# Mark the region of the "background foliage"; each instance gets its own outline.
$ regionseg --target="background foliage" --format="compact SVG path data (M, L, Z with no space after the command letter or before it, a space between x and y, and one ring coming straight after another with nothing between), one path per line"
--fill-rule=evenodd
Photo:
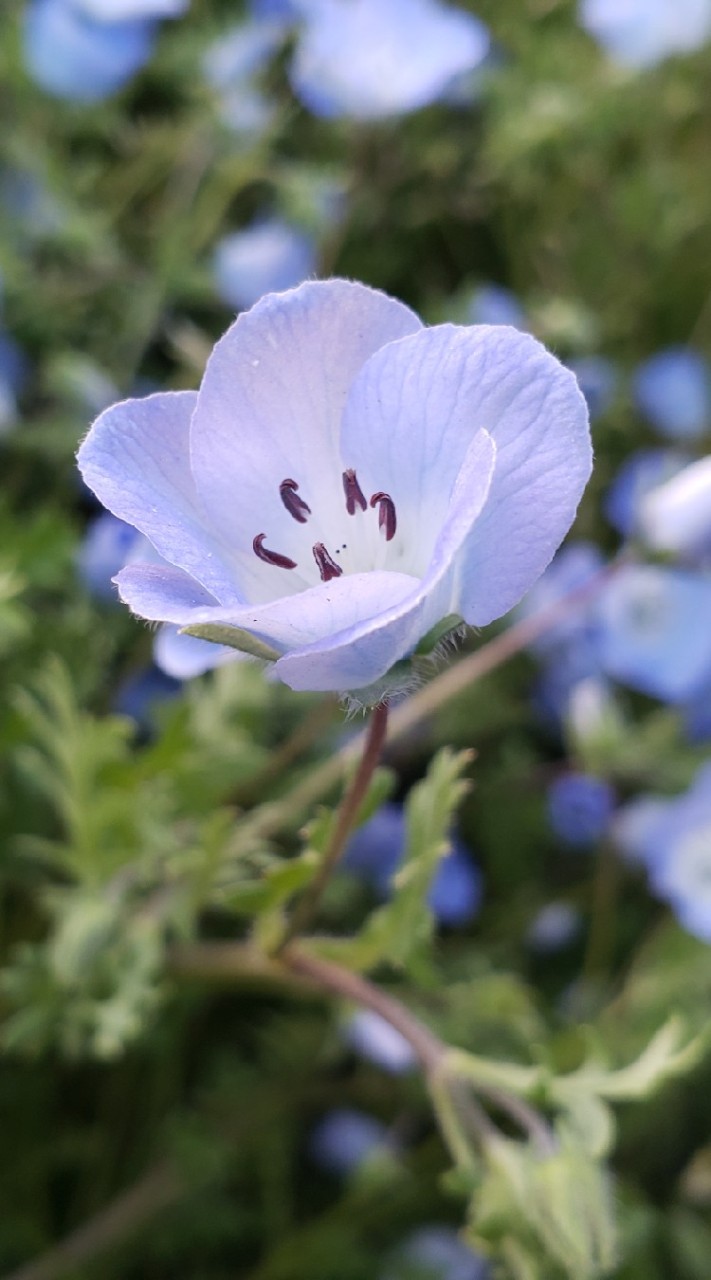
M514 291L533 330L565 360L600 354L614 362L617 390L594 426L597 466L575 530L610 554L619 542L601 507L618 465L653 436L633 403L630 379L640 360L670 343L711 343L708 47L636 75L614 66L583 31L568 0L475 0L461 5L487 23L497 46L472 102L434 105L391 122L320 121L290 93L282 56L262 70L275 111L267 128L239 137L224 123L202 56L240 11L231 0L194 0L187 15L163 28L152 61L123 91L89 108L42 93L21 57L21 2L11 0L0 19L0 99L8 127L0 135L0 267L4 289L2 324L27 361L18 410L3 427L0 517L0 733L1 1085L5 1158L0 1165L0 1272L28 1276L281 1280L359 1280L392 1273L399 1244L422 1222L462 1224L463 1202L416 1073L391 1075L353 1050L343 1032L344 1011L257 979L236 989L176 972L174 948L197 939L243 939L256 913L265 939L311 871L300 827L309 815L292 792L355 731L336 704L269 684L254 665L234 664L193 682L144 686L153 636L109 599L94 598L76 568L93 507L74 470L75 446L101 404L137 389L194 387L211 344L233 315L216 288L213 254L217 239L265 212L279 212L316 238L319 273L355 276L404 299L429 320L467 318L474 289L492 280ZM677 712L624 690L613 751L542 720L532 699L536 660L525 652L467 689L394 745L371 805L409 795L446 831L458 788L442 793L443 744L477 753L459 764L471 784L458 809L457 833L483 871L484 901L475 921L450 929L412 914L412 883L425 889L442 842L435 829L408 890L380 909L353 941L375 899L356 876L336 878L320 923L351 962L372 967L444 1037L477 1055L569 1073L593 1056L613 1067L635 1060L673 1011L684 1016L687 1039L707 1026L711 988L708 946L687 934L603 838L588 852L564 846L546 816L545 787L568 766L590 768L626 798L646 790L677 791L688 785L707 748L687 740ZM623 1280L706 1280L711 1249L711 1117L709 1061L700 1050L677 1080L619 1090L618 1122L611 1194L620 1218L620 1246L603 1272ZM323 1115L346 1106L382 1120L394 1145L346 1176L335 1176L314 1158L311 1135ZM578 929L555 951L532 944L530 929L540 909L554 901L573 907ZM13 1273L89 1221L84 1259ZM496 1239L497 1206L479 1202L477 1231ZM558 1260L524 1274L507 1261L492 1275L557 1275ZM339 216L323 215L324 193L338 203ZM426 793L411 792L435 759ZM598 1141L606 1116L588 1117Z

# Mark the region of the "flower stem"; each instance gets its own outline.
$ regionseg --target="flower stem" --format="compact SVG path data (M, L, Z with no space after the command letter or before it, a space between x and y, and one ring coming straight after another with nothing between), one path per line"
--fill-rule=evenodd
M297 905L278 948L279 953L296 937L305 932L315 915L324 892L334 870L343 853L361 805L366 796L386 738L388 717L388 706L383 701L374 708L366 734L362 755L357 769L344 795L337 814L330 840L319 869Z
M292 973L307 980L316 986L377 1013L402 1035L412 1049L428 1078L438 1075L446 1058L447 1046L400 1002L356 973L313 955L292 944L281 951L281 961Z

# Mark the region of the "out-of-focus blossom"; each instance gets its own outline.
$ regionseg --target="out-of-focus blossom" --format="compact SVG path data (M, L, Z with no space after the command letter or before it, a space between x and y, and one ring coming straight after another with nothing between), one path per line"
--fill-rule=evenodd
M71 0L72 5L78 10L99 21L111 23L135 19L177 18L187 12L191 0Z
M574 372L587 403L592 422L606 412L614 398L618 382L618 374L612 362L603 356L589 355L575 358L568 361L568 367Z
M400 1246L382 1274L381 1280L489 1280L492 1275L490 1266L484 1257L469 1248L454 1229L444 1224L426 1224L414 1231Z
M18 343L7 334L0 331L0 436L11 430L17 420L18 412L18 399L26 384L29 372L29 362Z
M623 851L630 853L647 868L651 890L669 905L684 928L704 941L711 942L711 764L701 768L688 791L672 799L660 797L644 797L630 805L628 813L623 810L615 826Z
M672 449L657 448L640 450L631 455L621 467L610 486L604 502L604 514L616 530L626 538L631 538L639 532L639 521L642 504L647 494L679 472L690 460L687 455Z
M656 550L668 551L688 560L705 560L711 552L711 455L689 465L672 478L646 495L640 510L640 530L647 543Z
M91 16L73 0L30 0L24 19L24 57L29 74L47 92L57 97L81 103L97 102L118 91L149 61L159 26L153 18L136 18L111 23Z
M597 647L601 668L612 678L664 701L680 702L693 695L711 675L711 581L702 575L675 569L647 565L622 567L610 580L596 598Z
M386 1127L374 1117L352 1108L339 1108L325 1114L314 1127L309 1142L309 1153L315 1164L329 1172L341 1176L355 1173L368 1161L386 1154L394 1154L396 1147Z
M203 68L206 79L218 96L221 116L224 122L237 133L256 137L267 129L275 116L276 106L259 87L258 80L259 75L278 50L284 39L284 26L276 21L246 20L223 33L206 52L203 61Z
M568 772L557 777L548 789L547 802L549 820L552 828L558 837L570 845L583 848L596 844L606 832L613 814L616 800L613 788L603 779L587 774L576 772Z
M517 609L518 616L527 618L553 607L567 596L582 589L598 575L604 566L603 556L594 544L580 541L568 543L560 550L539 580L524 597ZM563 610L556 620L533 642L532 649L541 654L549 654L574 641L580 646L587 643L584 637L590 626L590 601L583 600Z
M404 811L399 805L386 804L362 827L351 838L344 857L343 866L367 882L380 897L387 897L392 890L392 879L400 865L404 852L406 832ZM431 885L427 900L430 908L440 923L453 926L464 925L474 918L479 909L482 895L482 877L479 869L461 844L452 839L450 850L440 862Z
M653 66L671 55L691 52L705 43L711 35L711 0L581 0L580 11L581 23L596 40L621 64L634 68L643 68Z
M317 256L315 243L311 237L282 219L274 217L261 219L241 231L230 234L219 241L214 251L213 268L217 291L224 302L238 310L246 310L267 293L285 291L315 273Z
M128 677L119 687L112 706L113 712L132 718L143 734L152 734L156 728L156 713L161 706L178 696L182 687L179 681L171 678L154 666L151 665Z
M555 953L570 944L581 931L581 913L567 901L555 901L547 904L536 914L526 933L526 942L532 950L542 954Z
M108 508L143 531L169 565L132 565L117 576L122 599L141 616L190 628L230 627L237 647L253 647L275 662L274 674L295 689L351 691L375 686L441 622L454 616L482 626L512 608L540 574L571 523L592 463L586 406L573 377L533 339L508 328L438 326L427 330L407 307L365 286L334 279L267 296L238 320L212 353L200 392L169 393L121 403L100 416L78 453L83 476Z
M378 1014L369 1010L360 1010L349 1020L344 1029L345 1039L352 1049L361 1056L374 1063L390 1074L400 1074L409 1070L415 1065L415 1055L407 1040L388 1022Z
M508 325L525 332L529 327L524 309L514 293L503 286L493 283L486 283L477 287L474 291L467 309L467 320L473 324Z
M291 79L295 92L310 111L319 116L367 120L397 115L423 107L441 97L456 76L472 70L481 63L489 48L489 33L480 21L466 12L433 0L312 0L304 8L304 22L291 65Z
M641 411L660 434L673 439L697 439L711 428L711 371L705 357L689 347L677 346L660 351L639 366L634 377L633 388L636 403Z
M103 512L90 522L77 555L77 568L81 581L88 592L99 599L118 601L118 597L112 579L133 557L144 540L135 528L107 512Z

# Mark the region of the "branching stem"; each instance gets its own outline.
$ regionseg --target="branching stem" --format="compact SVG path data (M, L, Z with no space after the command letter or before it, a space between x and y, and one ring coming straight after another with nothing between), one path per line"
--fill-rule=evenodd
M315 915L326 887L345 849L360 807L366 796L374 773L378 763L387 732L388 708L386 703L379 703L374 709L367 729L361 758L357 769L344 795L337 813L331 837L320 867L299 901L279 947L280 952L293 939L306 931Z

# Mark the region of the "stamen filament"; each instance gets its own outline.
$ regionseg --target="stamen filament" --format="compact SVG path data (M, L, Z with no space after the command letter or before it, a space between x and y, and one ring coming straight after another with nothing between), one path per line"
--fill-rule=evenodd
M313 552L316 563L318 567L322 581L327 582L342 575L343 571L342 567L335 562L328 552L323 543L316 543L313 547Z
M287 511L299 523L306 523L307 516L311 514L311 509L297 493L299 486L293 479L287 478L280 483L279 490L281 499Z
M397 526L396 510L392 498L384 492L376 492L370 499L371 508L378 506L379 529L385 532L386 541L390 541L394 537Z
M260 532L253 540L253 549L256 556L261 560L270 565L286 569L296 569L297 563L288 557L264 547L263 544L266 534Z
M351 515L355 514L357 504L363 512L367 510L367 502L358 482L354 469L347 469L343 474L343 485L346 502L347 513Z

